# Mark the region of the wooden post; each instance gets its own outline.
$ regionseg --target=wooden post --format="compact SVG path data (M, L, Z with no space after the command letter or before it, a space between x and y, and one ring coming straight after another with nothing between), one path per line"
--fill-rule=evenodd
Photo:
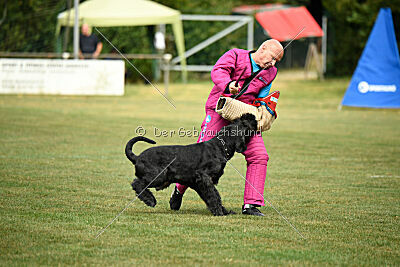
M311 43L308 48L305 65L304 69L305 73L305 77L307 80L308 76L308 73L311 67L312 62L314 62L316 67L319 79L323 80L324 79L323 75L323 71L321 62L319 56L316 45L315 43Z

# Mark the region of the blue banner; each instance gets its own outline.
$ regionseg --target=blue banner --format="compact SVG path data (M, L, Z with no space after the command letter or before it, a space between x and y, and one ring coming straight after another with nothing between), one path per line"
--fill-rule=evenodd
M390 8L382 8L379 13L362 54L360 58L356 69L342 101L342 105L360 107L385 108L400 108L400 62L399 53L396 41L391 11Z

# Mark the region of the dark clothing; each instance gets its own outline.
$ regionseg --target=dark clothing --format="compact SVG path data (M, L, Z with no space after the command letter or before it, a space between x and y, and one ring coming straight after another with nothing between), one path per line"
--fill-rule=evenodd
M99 42L99 40L97 36L93 34L92 34L88 36L81 34L80 35L79 42L79 46L82 53L84 54L86 53L91 54L95 52L97 47L97 45Z

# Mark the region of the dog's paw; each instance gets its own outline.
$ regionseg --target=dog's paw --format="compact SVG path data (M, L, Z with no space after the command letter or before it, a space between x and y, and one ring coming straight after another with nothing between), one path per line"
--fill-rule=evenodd
M229 210L227 214L225 215L233 215L237 213L232 210Z
M224 215L229 215L236 214L233 210L229 210L229 211L225 209L227 208L223 207L222 206Z
M227 210L225 207L221 206L223 207L216 208L210 211L212 212L214 216L224 216L236 214L237 213L232 210Z
M231 210L230 211L219 213L214 214L214 216L226 216L235 214L237 213Z
M223 206L221 209L221 207L217 207L215 208L210 208L211 213L215 216L224 216L226 215L224 211L224 210Z
M154 196L147 196L143 198L142 199L140 195L139 197L147 206L154 207L156 206L157 202Z

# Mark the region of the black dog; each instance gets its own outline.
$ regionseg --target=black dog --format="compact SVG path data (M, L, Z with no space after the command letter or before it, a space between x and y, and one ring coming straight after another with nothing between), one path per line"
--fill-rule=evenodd
M161 190L166 188L172 183L179 183L190 187L195 190L204 201L212 214L218 216L232 214L232 211L227 211L222 204L220 196L215 186L222 175L227 161L232 158L235 152L242 153L247 149L246 145L252 135L256 134L257 128L257 122L254 115L250 114L244 114L241 118L234 120L231 124L224 127L219 131L215 137L208 141L184 146L178 145L152 147L144 151L138 156L132 153L132 146L139 141L144 141L153 144L157 143L147 138L141 136L131 139L127 144L125 150L126 156L135 166L135 174L137 178L131 184L133 189L141 200L149 206L153 207L157 204L154 196L148 188L156 188L156 190Z

